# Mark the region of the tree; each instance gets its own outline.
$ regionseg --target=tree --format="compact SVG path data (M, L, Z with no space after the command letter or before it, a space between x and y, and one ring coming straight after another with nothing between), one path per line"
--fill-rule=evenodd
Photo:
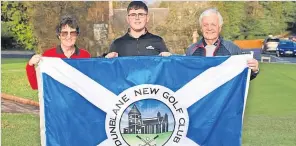
M281 34L286 31L287 27L287 24L285 20L286 18L283 14L284 11L283 2L261 2L262 6L263 6L265 11L264 10L264 15L267 22L266 22L269 26L269 30L270 34L274 35L277 34Z
M73 15L77 20L79 25L80 31L76 44L80 47L87 49L93 56L104 53L107 48L107 45L99 43L94 38L94 24L108 24L108 2L80 1L32 1L28 2L31 6L28 12L33 27L34 33L38 40L38 51L41 52L49 48L54 47L60 43L56 33L56 27L59 22L61 17L66 14ZM107 41L102 39L103 43L108 43Z
M116 9L126 9L131 1L112 1L113 5L113 8Z
M283 3L283 7L285 8L284 11L284 17L287 19L285 19L288 26L288 30L290 30L294 32L295 35L296 33L296 11L295 6L296 8L296 2L294 1L286 1L284 2Z
M194 31L200 30L198 22L198 18L201 12L205 7L209 7L208 2L162 2L159 7L164 7L169 8L169 13L166 19L166 23L163 24L152 29L152 31L154 31L165 39L166 44L171 51L175 53L183 54L184 53L186 48L192 43L192 36Z
M28 7L25 2L15 2L5 1L1 3L1 21L6 23L7 27L7 29L11 32L13 36L17 41L17 42L21 44L24 48L29 50L36 49L37 43L36 37L34 36L32 28L32 24L30 22L28 15L27 7Z
M244 11L245 3L246 2L213 2L211 3L212 7L216 7L221 14L223 18L224 22L222 29L222 35L224 38L233 40L239 38L241 34L241 24L244 23L245 15Z

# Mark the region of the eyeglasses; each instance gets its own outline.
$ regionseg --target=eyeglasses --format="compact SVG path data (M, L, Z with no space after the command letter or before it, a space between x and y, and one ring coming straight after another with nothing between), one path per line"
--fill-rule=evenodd
M70 32L66 31L62 31L60 34L61 37L67 37L70 33L70 37L76 37L78 35L77 31L72 31Z
M138 17L139 18L143 18L147 16L147 14L145 13L141 13L135 14L137 13L132 13L128 15L130 18L135 19Z

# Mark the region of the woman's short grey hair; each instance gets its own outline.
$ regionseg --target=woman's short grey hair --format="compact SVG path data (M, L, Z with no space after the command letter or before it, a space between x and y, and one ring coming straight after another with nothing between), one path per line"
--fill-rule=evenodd
M200 15L199 20L200 27L202 24L202 18L205 16L209 16L211 14L217 14L219 21L219 26L221 27L223 24L223 19L219 11L215 8L211 8L206 10Z

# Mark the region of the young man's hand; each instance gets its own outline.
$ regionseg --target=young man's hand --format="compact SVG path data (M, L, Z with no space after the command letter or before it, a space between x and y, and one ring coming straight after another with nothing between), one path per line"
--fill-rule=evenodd
M118 57L118 53L116 52L112 52L108 53L105 57L106 58L113 58Z
M169 52L162 52L158 55L161 56L165 56L165 57L173 55Z

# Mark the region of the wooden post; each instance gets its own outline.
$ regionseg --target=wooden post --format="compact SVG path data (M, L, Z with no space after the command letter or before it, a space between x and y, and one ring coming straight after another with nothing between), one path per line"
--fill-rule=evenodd
M109 0L109 20L108 24L109 22L108 29L108 35L109 33L108 38L112 38L112 40L114 36L112 35L114 35L112 26L113 22L113 17L114 13L113 8L113 1L111 0Z
M193 39L193 43L196 43L198 39L199 36L197 30L194 30L192 36Z

